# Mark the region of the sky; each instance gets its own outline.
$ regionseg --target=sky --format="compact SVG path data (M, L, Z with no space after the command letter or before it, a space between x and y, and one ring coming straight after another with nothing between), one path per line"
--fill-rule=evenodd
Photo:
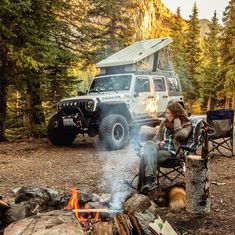
M218 17L220 23L222 23L223 12L228 4L230 0L161 0L162 3L173 12L176 12L177 7L180 7L181 11L181 14L184 19L189 19L189 15L191 15L194 2L196 2L197 3L199 20L200 19L208 19L210 20L213 16L215 9L217 13L217 19Z

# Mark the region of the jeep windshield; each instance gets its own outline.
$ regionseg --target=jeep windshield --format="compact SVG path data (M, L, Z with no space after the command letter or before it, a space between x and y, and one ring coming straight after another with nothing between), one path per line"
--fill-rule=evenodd
M90 88L89 93L96 92L100 93L101 92L108 92L115 91L113 92L125 91L129 90L131 85L132 76L130 75L110 75L112 76L99 77L95 78L92 83Z

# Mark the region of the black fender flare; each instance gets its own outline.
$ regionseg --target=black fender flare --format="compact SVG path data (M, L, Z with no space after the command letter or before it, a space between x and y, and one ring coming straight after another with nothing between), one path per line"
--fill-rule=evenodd
M126 118L126 119L129 124L132 120L132 118L129 110L126 103L121 101L109 101L107 102L102 102L98 103L97 108L97 112L102 120L105 116L106 116L110 114L119 114Z

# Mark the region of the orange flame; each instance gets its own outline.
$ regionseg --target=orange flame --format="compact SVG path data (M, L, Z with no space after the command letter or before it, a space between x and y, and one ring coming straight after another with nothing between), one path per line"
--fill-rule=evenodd
M81 216L81 215L78 210L80 209L79 203L78 200L78 190L76 188L72 188L70 192L71 196L71 197L65 209L70 210L74 210L75 215L79 222L84 222L88 221L88 218L86 217ZM96 222L99 221L99 212L96 212L96 214L92 221ZM84 206L85 209L89 209L89 207L87 203ZM88 212L85 213L89 215L92 213L88 211Z

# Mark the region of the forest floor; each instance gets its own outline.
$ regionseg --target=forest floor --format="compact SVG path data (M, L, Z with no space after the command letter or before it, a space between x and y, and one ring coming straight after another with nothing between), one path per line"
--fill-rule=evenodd
M61 192L68 192L72 186L76 186L81 192L102 194L103 193L112 193L117 191L130 190L124 184L124 180L131 179L138 171L139 159L135 156L134 147L132 143L124 149L117 151L106 151L100 146L98 138L78 137L75 142L71 147L56 147L49 143L47 139L10 142L0 143L0 195L7 201L11 203L15 199L11 189L23 186L37 186L53 188ZM164 219L168 220L178 234L187 235L213 234L224 235L235 235L235 158L230 158L219 156L215 156L210 160L211 164L210 181L211 179L211 213L204 215L198 215L190 214L184 210L177 211L173 211L167 208L159 208L159 215Z

